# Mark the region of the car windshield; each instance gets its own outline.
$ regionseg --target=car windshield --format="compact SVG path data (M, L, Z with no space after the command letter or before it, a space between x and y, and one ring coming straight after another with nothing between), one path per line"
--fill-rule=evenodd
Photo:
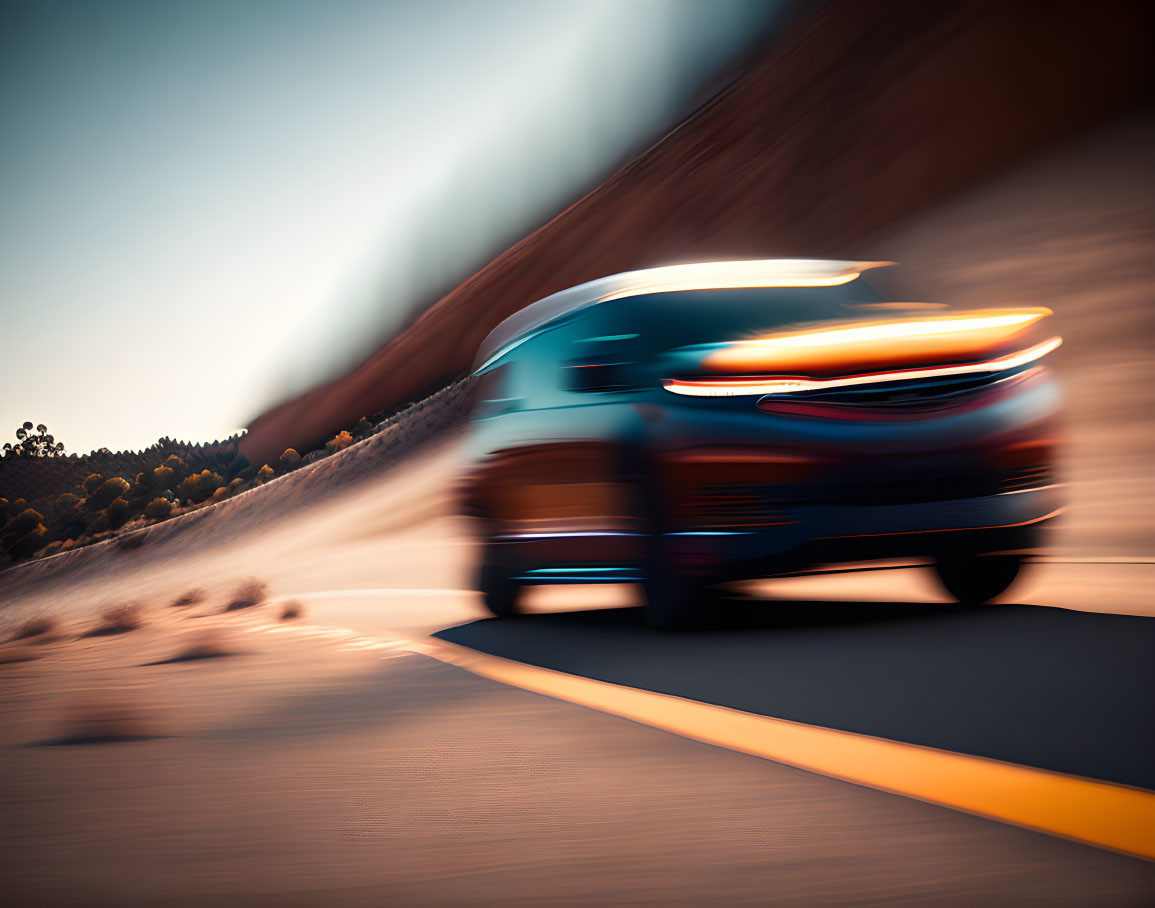
M830 287L733 289L661 293L615 300L590 307L575 325L592 340L629 334L638 336L629 345L636 351L654 353L685 345L729 341L830 319L859 318L871 310L862 307L881 302L880 295L861 278L843 285Z

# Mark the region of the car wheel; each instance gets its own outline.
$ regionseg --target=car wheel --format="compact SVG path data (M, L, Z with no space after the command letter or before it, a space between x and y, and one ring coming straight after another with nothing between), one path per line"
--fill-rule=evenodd
M935 568L938 578L948 593L962 604L975 605L988 603L1009 588L1019 573L1023 560L1019 555L987 555L966 553L945 555L936 559Z
M645 598L645 616L648 626L659 629L683 629L695 625L701 617L705 586L700 580L682 575L667 563L654 562L645 569L645 576L641 584Z
M519 601L522 590L522 583L517 578L517 570L507 559L502 557L501 546L489 542L484 548L482 560L478 576L478 584L485 607L496 617L511 617L519 613Z

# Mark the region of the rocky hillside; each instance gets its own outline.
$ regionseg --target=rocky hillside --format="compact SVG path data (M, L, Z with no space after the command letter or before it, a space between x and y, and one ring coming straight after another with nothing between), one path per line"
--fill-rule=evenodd
M855 257L870 236L1025 156L1150 95L1154 6L1139 2L1092 4L1065 0L1044 4L1015 0L932 3L912 0L881 3L829 2L797 22L727 88L609 180L473 275L350 374L275 408L254 421L240 447L253 463L262 463L289 447L310 448L339 426L417 396L467 368L481 339L497 322L528 303L563 287L614 272L681 260L788 255Z

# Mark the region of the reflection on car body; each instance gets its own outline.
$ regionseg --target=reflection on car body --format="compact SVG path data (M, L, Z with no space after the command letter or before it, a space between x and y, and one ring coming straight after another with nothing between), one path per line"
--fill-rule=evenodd
M1061 510L1052 465L1059 394L1043 358L1061 343L1044 329L1049 310L1038 308L957 310L938 304L883 301L862 274L887 263L810 260L771 260L680 265L616 275L569 289L528 306L495 328L475 362L480 394L466 451L463 504L481 533L479 587L494 614L513 615L527 583L640 582L652 624L675 627L692 619L711 584L792 572L818 565L899 557L927 558L950 593L964 602L987 602L1007 588L1046 522Z

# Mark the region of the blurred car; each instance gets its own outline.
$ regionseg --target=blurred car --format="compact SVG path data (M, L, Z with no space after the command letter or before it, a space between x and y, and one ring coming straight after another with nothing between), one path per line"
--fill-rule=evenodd
M895 558L926 559L951 595L964 603L985 603L1005 591L1039 541L1039 529L1062 509L1052 471L1059 392L1043 358L1062 342L1041 329L1050 311L1040 308L953 310L942 304L884 301L862 275L889 262L769 260L680 265L637 271L596 280L540 300L502 322L483 343L474 369L480 388L466 449L464 508L477 521L480 537L479 588L490 611L501 616L516 614L522 587L533 584L638 582L645 592L647 619L656 626L679 626L694 619L709 587L726 581L795 573L817 566Z

